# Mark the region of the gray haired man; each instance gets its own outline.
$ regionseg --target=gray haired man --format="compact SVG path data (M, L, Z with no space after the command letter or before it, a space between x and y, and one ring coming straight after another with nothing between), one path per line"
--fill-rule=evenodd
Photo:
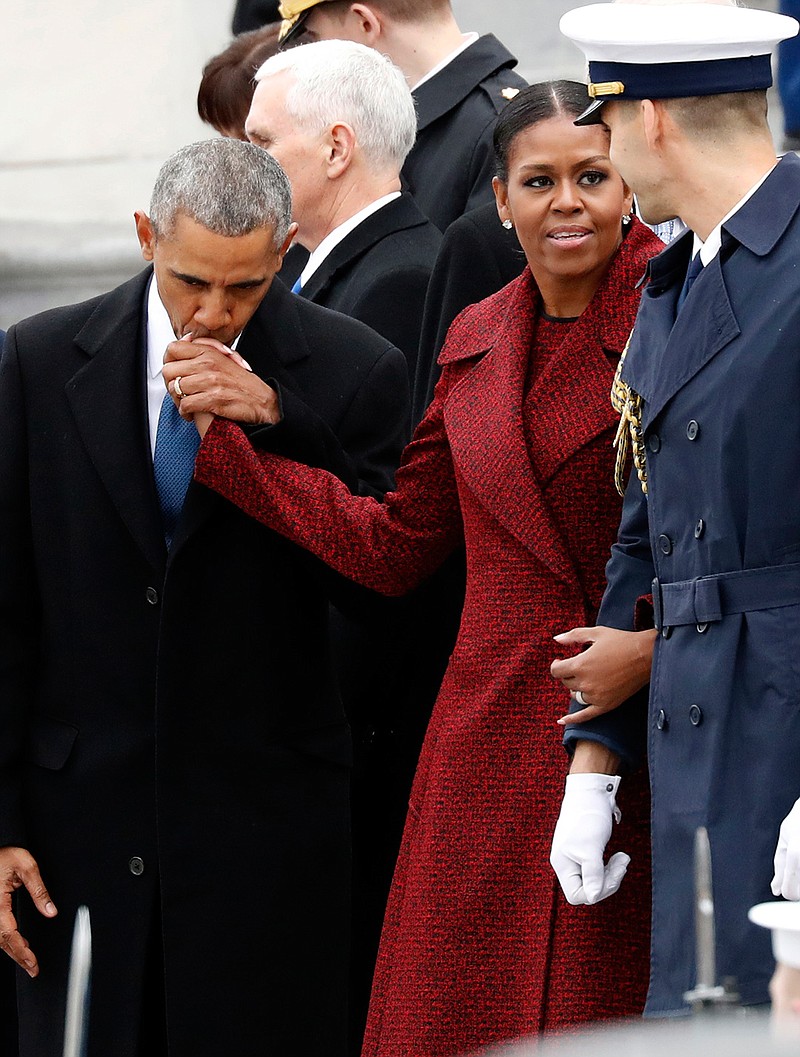
M94 977L89 1057L261 1055L266 1046L288 1057L345 1053L348 877L348 732L328 663L328 600L346 587L191 479L196 432L165 393L161 372L165 351L195 353L192 370L173 383L174 396L189 395L198 370L213 375L219 411L245 424L255 444L328 467L355 489L385 490L397 457L407 412L405 366L401 353L371 331L293 296L274 278L293 233L289 182L271 156L249 144L220 140L186 147L166 163L156 182L150 214L135 215L143 255L153 266L106 296L21 321L7 336L0 374L0 414L4 423L0 476L0 944L19 965L20 1051L27 1057L54 1057L61 1053L69 940L75 908L85 902L92 913ZM231 371L233 344L251 372Z

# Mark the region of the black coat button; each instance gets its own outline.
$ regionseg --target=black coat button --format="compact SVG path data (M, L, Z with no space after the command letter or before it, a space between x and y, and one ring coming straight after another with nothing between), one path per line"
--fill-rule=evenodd
M699 434L700 428L698 422L692 419L688 424L686 432L687 438L691 441L696 440Z
M659 731L664 731L668 728L669 722L666 712L662 708L658 713L656 720L656 726Z
M673 545L671 539L665 534L661 534L657 541L659 549L663 555L670 555L673 549Z
M651 453L655 453L659 452L661 445L659 434L652 433L647 440L647 448Z
M663 639L669 639L672 633L672 626L664 626L661 630L661 635Z
M703 714L701 708L696 705L691 705L689 712L689 718L692 725L697 727L703 722Z
M707 622L699 622L696 626L697 632L701 634L705 633L708 629L709 625Z
M154 606L158 604L159 600L159 596L157 590L153 587L148 587L146 591L146 599L149 604Z
M137 877L142 875L144 871L144 863L141 857L137 856L133 856L129 861L128 867L132 875L137 876Z
M694 535L697 540L701 540L704 534L706 526L704 521L701 517L697 522L694 529Z

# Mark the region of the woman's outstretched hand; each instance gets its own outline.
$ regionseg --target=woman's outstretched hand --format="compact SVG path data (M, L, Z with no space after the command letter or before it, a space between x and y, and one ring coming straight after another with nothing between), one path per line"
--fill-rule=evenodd
M654 642L657 632L653 629L635 632L600 626L592 628L577 628L556 636L555 641L561 645L587 648L569 658L555 660L550 667L551 675L563 683L575 700L585 707L558 719L558 723L563 726L582 723L614 709L649 682Z

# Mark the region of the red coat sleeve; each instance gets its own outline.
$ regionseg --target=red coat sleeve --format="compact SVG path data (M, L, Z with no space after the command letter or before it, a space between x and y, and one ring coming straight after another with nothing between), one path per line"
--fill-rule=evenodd
M413 588L430 575L462 539L463 531L455 474L443 420L442 405L446 380L443 376L437 396L406 449L396 477L396 488L380 503L370 497L356 496L334 475L270 453L255 450L239 427L225 420L216 420L206 433L195 463L195 479L218 492L253 518L305 548L346 577L385 594L399 595Z

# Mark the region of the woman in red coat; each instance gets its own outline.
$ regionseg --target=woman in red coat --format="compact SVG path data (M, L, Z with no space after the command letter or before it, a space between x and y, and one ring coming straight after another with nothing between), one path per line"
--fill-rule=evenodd
M614 901L580 909L566 904L547 860L567 766L555 720L564 712L563 690L548 674L557 651L552 636L566 626L590 626L602 595L605 565L621 512L613 480L615 414L608 399L614 370L636 315L639 281L661 242L629 214L632 198L608 158L608 136L602 126L576 128L571 121L585 106L585 86L561 82L524 89L500 116L496 136L499 175L495 183L500 219L515 225L530 268L500 292L463 312L453 325L440 358L443 370L433 402L405 453L395 491L382 503L350 495L335 476L254 450L238 426L198 414L201 432L209 426L196 463L196 477L355 581L392 595L417 585L463 540L468 557L467 595L461 627L420 757L381 941L364 1052L369 1057L450 1057L501 1040L641 1011L647 985L649 901L647 803L644 781L628 783L619 840L633 855L631 874ZM204 409L203 378L183 359L165 372L168 379L180 374L185 414Z

